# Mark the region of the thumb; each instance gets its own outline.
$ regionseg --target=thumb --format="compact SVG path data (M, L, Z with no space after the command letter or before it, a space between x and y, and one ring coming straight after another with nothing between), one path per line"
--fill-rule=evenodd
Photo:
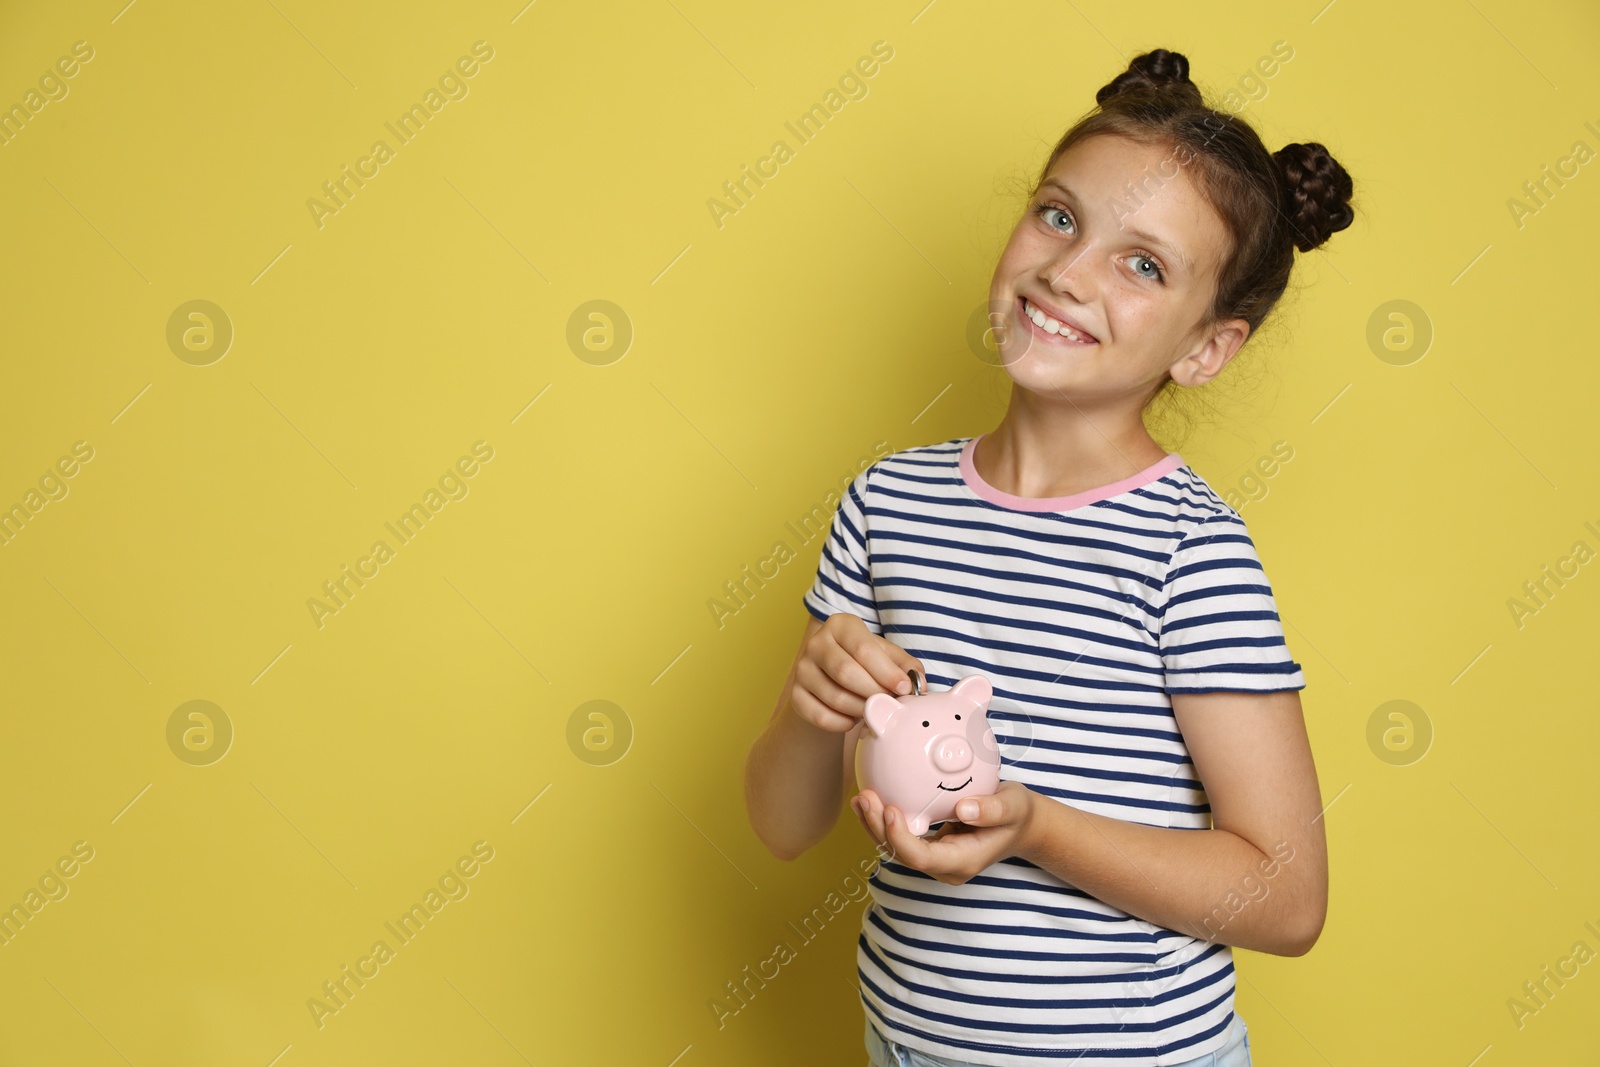
M923 690L927 688L927 673L921 661L899 646L889 642L890 657L898 670L901 678L906 681L904 688L899 690L903 693L909 693L913 691L910 684L908 672L914 669L921 678Z
M997 825L1006 822L1006 801L1003 796L995 794L986 796L964 798L957 803L955 813L956 818L969 825L980 826Z

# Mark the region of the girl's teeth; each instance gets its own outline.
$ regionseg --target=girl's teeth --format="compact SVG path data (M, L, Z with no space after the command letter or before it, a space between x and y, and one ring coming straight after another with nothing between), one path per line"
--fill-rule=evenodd
M1024 298L1025 306L1025 312L1032 321L1043 330L1053 335L1064 335L1073 340L1082 342L1088 340L1068 327L1045 315Z

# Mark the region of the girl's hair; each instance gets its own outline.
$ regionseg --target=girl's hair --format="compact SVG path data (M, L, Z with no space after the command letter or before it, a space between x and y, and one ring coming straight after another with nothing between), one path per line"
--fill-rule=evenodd
M1270 153L1252 126L1237 116L1208 107L1190 77L1187 57L1161 48L1136 56L1125 70L1096 93L1097 107L1069 129L1055 146L1034 184L1034 195L1062 154L1090 137L1112 135L1170 149L1173 155L1149 181L1158 184L1175 176L1170 163L1191 169L1192 179L1220 216L1232 242L1220 263L1215 297L1200 328L1237 318L1249 322L1252 338L1287 288L1296 248L1305 253L1352 223L1352 178L1321 143L1292 143ZM1170 378L1150 399L1175 390ZM1135 189L1146 183L1135 178Z

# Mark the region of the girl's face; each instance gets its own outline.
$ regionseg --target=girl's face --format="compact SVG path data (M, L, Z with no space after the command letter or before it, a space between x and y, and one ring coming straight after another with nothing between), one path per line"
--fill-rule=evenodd
M1090 138L1064 153L1047 175L1002 252L991 283L990 306L1002 363L1015 383L1036 393L1100 407L1124 400L1136 409L1170 375L1184 385L1199 385L1216 375L1249 333L1245 320L1232 320L1201 334L1197 325L1215 296L1215 278L1230 243L1224 224L1171 150L1104 135ZM1037 327L1029 313L1063 321L1079 335Z

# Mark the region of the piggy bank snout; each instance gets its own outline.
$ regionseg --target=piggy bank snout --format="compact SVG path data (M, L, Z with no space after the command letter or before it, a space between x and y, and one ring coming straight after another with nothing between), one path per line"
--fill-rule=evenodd
M936 739L932 752L933 763L941 772L952 773L963 771L971 765L973 758L973 751L967 740L959 734L947 734Z

